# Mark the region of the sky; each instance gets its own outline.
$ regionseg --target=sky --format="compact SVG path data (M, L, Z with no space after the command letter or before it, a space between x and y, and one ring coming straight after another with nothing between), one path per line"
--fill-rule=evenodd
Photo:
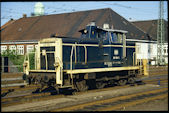
M40 2L44 5L45 15L57 14L64 13L72 12L89 10L106 8L110 8L117 13L129 21L133 21L150 20L158 19L159 15L159 1L77 1L79 2L75 1L67 2L66 1L62 2L56 2L58 1L51 2L43 1L45 2ZM1 26L5 24L7 22L12 18L17 20L18 19L23 17L23 14L26 14L28 18L29 17L32 15L30 14L34 12L34 7L37 2L26 2L22 1L24 2L1 2ZM164 1L164 19L168 21L168 2L166 1Z

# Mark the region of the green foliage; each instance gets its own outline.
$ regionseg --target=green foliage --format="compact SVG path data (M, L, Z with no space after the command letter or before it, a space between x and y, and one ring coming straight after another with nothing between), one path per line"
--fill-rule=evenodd
M17 55L17 52L15 50L11 51L12 50L5 50L7 51L3 52L1 56L6 57L8 57L13 64L19 66L17 67L20 73L21 71L22 73L23 69L24 55Z
M29 59L30 67L31 71L33 69L35 69L35 53L33 52L34 53L29 53Z

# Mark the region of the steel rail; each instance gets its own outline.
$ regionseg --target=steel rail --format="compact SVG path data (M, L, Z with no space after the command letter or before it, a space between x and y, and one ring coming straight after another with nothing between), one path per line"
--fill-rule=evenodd
M8 98L1 98L1 104L3 102L15 100L17 97L20 101L20 99L27 98L39 97L47 95L51 95L50 94L49 92L46 92L44 93L30 94L23 94L19 96L15 96Z
M85 107L96 105L104 104L107 103L114 102L122 100L128 99L139 96L144 95L153 94L161 92L168 91L168 88L161 88L163 89L158 89L150 91L138 93L128 95L115 97L110 99L100 100L92 102L82 104L71 106L66 107L58 109L52 110L52 112L67 111L73 111L83 109Z
M168 96L168 94L164 94L160 95L152 97L141 99L136 100L131 102L128 102L120 104L110 107L99 109L96 110L98 111L111 111L118 110L125 107L134 106L138 104L144 103L155 100L167 98Z
M130 84L123 86L108 87L100 89L94 89L83 92L75 92L72 94L76 95L80 95L85 93L96 92L104 91L111 90L119 89L124 88L130 87ZM22 91L27 90L34 89L40 87L40 86L33 85L30 87L21 88L17 87L13 87L16 89L5 89L7 90L4 89L0 92L3 93L1 92L5 93L5 91L16 90L14 91L19 91L24 90ZM144 82L148 84L149 83L157 83L157 85L159 81L157 80L159 79L154 79L156 80L144 80ZM160 83L165 83L169 81L166 79L160 79ZM19 96L16 96L17 99ZM13 97L12 98L16 98L14 97ZM137 85L136 83L135 85ZM12 97L8 97L10 98ZM2 99L3 101L3 98Z
M26 95L28 96L23 97L23 99L21 99L18 101L7 103L3 104L1 101L1 106L4 107L12 106L13 105L17 105L21 104L34 102L39 101L37 102L42 101L46 101L50 99L52 99L61 98L65 96L66 95L50 95L48 92L47 94L37 95L32 97L31 95Z
M22 95L21 98L22 96L22 101L20 100L20 96L12 97L9 97L9 100L8 98L4 99L6 98L1 98L2 100L2 102L11 101L8 105L8 103L6 104L2 104L3 106L7 106L12 105L12 103L18 104L23 103L24 103L24 99L26 102L31 102L35 100L35 101L37 100L41 101L39 100L49 99L62 97L64 96L63 94L55 95L50 95L49 93L47 94L46 92L46 95L44 94L35 94L31 95L33 94L26 95ZM92 92L97 92L111 90L120 89L130 87L130 83L129 85L121 86L109 87L101 89L95 89L89 90L85 92L76 92L72 94L76 95L79 95ZM158 80L156 79L154 80L143 80L148 82L145 83L151 83L151 82L157 83L156 81ZM162 84L162 82L168 82L168 80L164 79L160 79ZM18 99L22 102L12 102L13 100L17 101L15 100ZM27 87L26 89L32 89L33 85L32 87ZM21 88L20 88L16 89L19 90L25 90ZM35 97L37 97L36 99L32 99ZM45 95L46 96L42 96L44 95ZM135 85L137 85L136 83ZM36 87L35 85L34 87ZM39 95L39 99L38 97ZM27 98L29 99L26 99ZM45 99L42 99L43 98Z
M29 103L31 100L31 102L37 100L35 101L40 101L45 100L46 101L53 98L54 99L62 97L64 97L64 95L55 95L51 96L49 98L49 96L38 98L34 100L34 99L27 101L25 101ZM21 104L26 102L21 101L23 102L13 103L5 105L2 104L2 107L5 107L10 106L14 104L16 105L17 104ZM37 108L37 106L34 108L32 109L35 109ZM30 109L28 108L27 110L30 110L31 108ZM51 105L52 107L52 104ZM40 107L40 106L39 105L39 107Z
M28 86L23 86L25 87L20 86L6 87L1 88L1 94L4 93L11 91L20 91L24 90L33 89L40 87L40 85L32 85Z

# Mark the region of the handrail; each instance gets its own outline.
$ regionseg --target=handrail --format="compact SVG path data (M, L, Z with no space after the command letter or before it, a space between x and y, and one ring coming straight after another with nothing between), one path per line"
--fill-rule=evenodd
M58 58L59 64L60 68L61 67L60 80L63 80L63 76L62 72L63 68L63 64L59 57L56 57L57 60Z
M85 65L87 62L87 49L85 45L84 44L85 54Z
M37 58L36 60L37 56L37 52L36 51L34 56L35 62L35 71L37 68Z
M70 58L70 70L72 70L73 63L72 65L73 59L72 61L73 57L73 52L75 51L75 64L77 61L76 54L76 45L72 45L71 53ZM87 48L85 45L83 46L85 50L85 65L87 62ZM75 50L74 50L74 49L75 49Z
M70 59L70 70L72 70L72 63L73 51L74 47L72 46L71 54ZM72 72L71 74L71 79L72 77Z
M60 61L59 57L55 57L58 59L60 67L64 68L63 67L61 60Z
M74 46L73 44L73 46L75 50L75 63L77 63L76 52L76 44L77 44L76 42Z
M23 67L23 72L27 74L27 76L29 72L28 72L30 69L29 56L27 52L25 55ZM25 68L24 64L27 63L26 65L27 65Z
M133 53L133 67L135 64L136 55L135 57L136 53L134 51Z
M47 55L45 53L45 57L46 65L46 70L48 70L48 64L47 59Z

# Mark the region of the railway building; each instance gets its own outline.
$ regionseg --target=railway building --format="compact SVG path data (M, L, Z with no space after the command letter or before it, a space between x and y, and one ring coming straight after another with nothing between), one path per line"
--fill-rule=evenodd
M7 49L12 50L16 50L17 54L24 55L29 52L32 51L37 48L38 41L41 39L45 38L50 37L53 35L68 37L73 37L80 38L80 32L78 32L78 30L83 29L86 25L92 21L94 21L95 22L97 26L101 26L101 27L106 25L111 29L120 29L128 31L127 35L126 36L126 40L127 42L140 43L156 43L156 41L155 37L148 37L146 32L138 27L134 24L128 21L124 18L109 8L104 8L106 9L98 9L94 10L80 11L76 12L59 14L47 15L36 16L32 17L27 17L24 13L23 17L17 20L11 20L4 26L1 27L1 53L7 50ZM145 49L148 51L148 48ZM143 51L145 51L144 48Z
M153 37L153 39L157 39L157 26L158 20L147 20L143 21L133 21L132 23L136 25L138 27L143 30L148 34L149 34L150 37ZM162 53L166 64L167 63L168 65L168 21L164 20L164 27L165 31L163 32L165 32L164 37L164 45L162 45L163 53ZM150 48L149 46L151 54L149 56L151 57L149 58L152 62L150 63L155 64L155 60L157 56L157 45L155 42L154 44L150 44ZM145 50L143 47L147 46L149 45L141 44L139 43L138 45L142 47L140 47L141 50L141 48ZM139 56L144 56L146 55L142 50L142 54L141 51ZM148 54L147 55L148 57Z
M128 39L148 40L145 32L141 30L133 24L128 21L124 18L109 8L105 8L107 9L101 9L85 11L74 12L72 13L68 13L49 15L30 17L25 16L27 15L23 15L23 17L19 19L14 21L14 22L9 24L1 30L1 52L2 52L7 49L14 50L18 49L18 53L22 55L30 51L34 48L36 48L35 46L37 43L39 39L44 39L42 38L50 37L51 34L55 34L60 36L71 37L80 37L80 32L78 32L78 30L83 29L86 25L92 21L95 21L96 25L102 27L104 23L109 24L110 28L121 29L126 30L128 31L127 38Z

